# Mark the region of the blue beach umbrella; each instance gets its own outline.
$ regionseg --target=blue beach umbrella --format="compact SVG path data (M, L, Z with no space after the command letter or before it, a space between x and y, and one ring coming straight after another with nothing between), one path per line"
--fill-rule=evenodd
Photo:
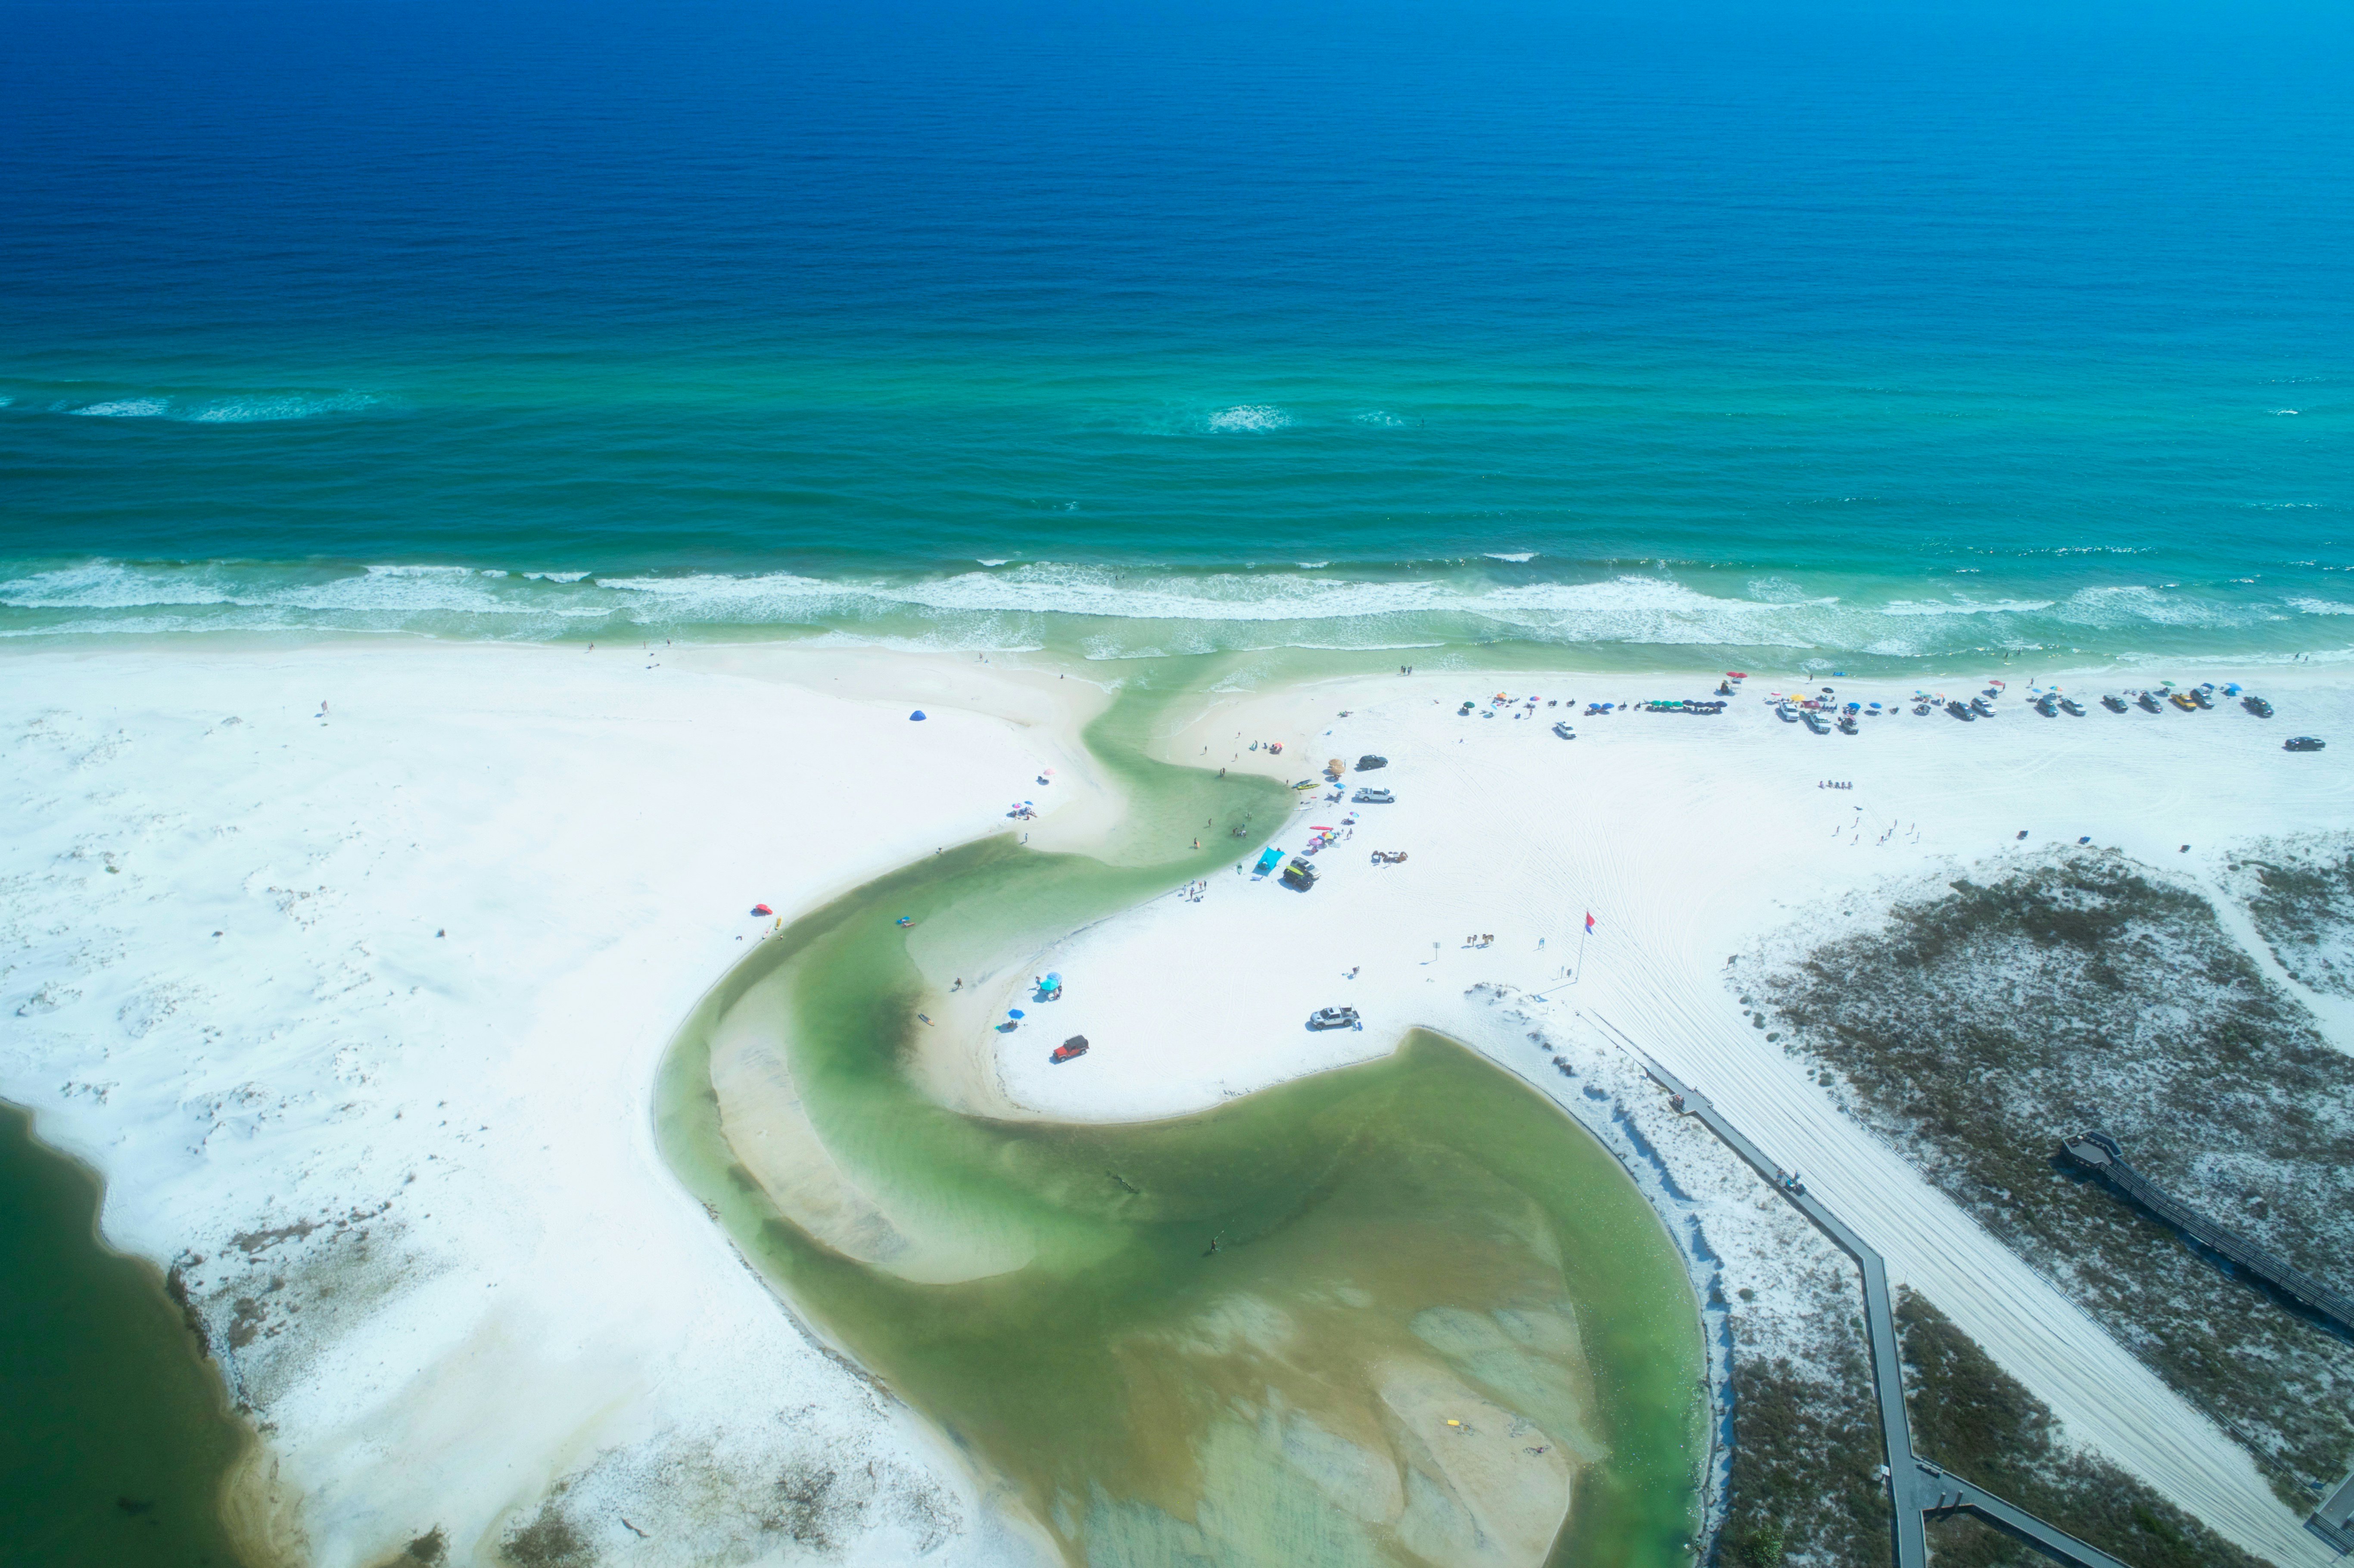
M1013 1009L1009 1011L1009 1016L1015 1019L1020 1019L1025 1016L1024 1012L1019 1009Z
M927 715L921 710L916 710L909 715L911 722L926 720Z

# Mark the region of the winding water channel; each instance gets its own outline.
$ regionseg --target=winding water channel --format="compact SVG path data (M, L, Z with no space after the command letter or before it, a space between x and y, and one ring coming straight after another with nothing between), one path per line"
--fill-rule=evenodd
M1150 763L1138 747L1150 699L1129 696L1089 733L1090 745L1132 795L1128 829L1103 859L1033 853L1002 837L916 863L807 915L750 953L684 1025L663 1065L656 1107L666 1158L742 1250L808 1321L938 1425L1076 1564L1684 1564L1695 1523L1704 1416L1698 1310L1673 1244L1632 1182L1600 1145L1542 1096L1476 1054L1419 1031L1389 1058L1286 1084L1193 1116L1144 1123L1071 1125L949 1107L927 1088L918 1011L938 1010L947 976L1002 973L1070 930L1214 867L1281 821L1287 803L1274 786ZM1154 860L1150 842L1204 819L1246 828L1202 853Z

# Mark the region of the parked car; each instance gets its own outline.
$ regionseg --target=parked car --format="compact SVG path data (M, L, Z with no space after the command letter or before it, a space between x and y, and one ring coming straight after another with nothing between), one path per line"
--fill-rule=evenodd
M1319 876L1312 864L1303 858L1294 857L1285 868L1280 878L1283 884L1299 891L1307 891L1313 886Z
M1394 794L1386 789L1361 788L1351 797L1352 803L1394 803Z
M2324 748L2326 743L2319 738L2308 736L2293 736L2284 743L2284 750L2302 752L2318 751Z
M1373 770L1386 767L1388 762L1387 758L1379 755L1367 754L1360 758L1356 764L1356 769L1361 772Z
M1555 722L1551 730L1557 737L1564 739L1575 739L1575 734L1567 720Z
M1323 1031L1340 1029L1363 1029L1357 1012L1352 1007L1322 1007L1308 1019L1307 1027L1310 1031Z
M2262 718L2268 718L2274 715L2274 706L2264 698L2250 694L2243 698L2242 705L2248 713Z

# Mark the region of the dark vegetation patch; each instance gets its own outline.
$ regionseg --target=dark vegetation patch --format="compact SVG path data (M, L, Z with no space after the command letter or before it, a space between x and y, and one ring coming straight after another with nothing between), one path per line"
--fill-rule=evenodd
M1732 1372L1734 1441L1727 1514L1718 1539L1716 1561L1723 1568L1774 1568L1787 1560L1824 1568L1883 1568L1889 1558L1892 1521L1886 1489L1877 1474L1884 1452L1868 1371L1860 1350L1848 1346L1838 1359L1829 1383L1802 1372L1787 1360L1735 1360Z
M845 1534L855 1531L863 1524L868 1503L868 1489L845 1488L835 1468L808 1460L797 1460L788 1465L776 1480L771 1506L759 1517L763 1528L781 1533L805 1548L828 1552L837 1547Z
M2055 1150L2062 1135L2094 1123L2110 1131L2139 1171L2215 1220L2341 1290L2354 1278L2354 1063L2322 1042L2308 1013L2271 985L2200 897L2114 853L2087 852L2036 862L1983 883L1964 878L1893 908L1883 925L1770 959L1760 996L1791 1035L1783 1048L1833 1076L1833 1097L1906 1154L1927 1177L2085 1308L2116 1338L2245 1443L2291 1506L2307 1510L2354 1458L2354 1343L2293 1312L2190 1248L2162 1223L2066 1166Z
M447 1555L447 1542L444 1531L439 1525L409 1542L403 1554L406 1559L434 1568L445 1562Z
M2000 1369L1935 1307L1907 1290L1899 1291L1896 1313L1915 1449L1943 1467L2137 1568L2260 1568L2260 1561L2239 1550L2115 1466L2063 1446L2052 1413ZM1961 1517L1930 1523L1932 1548L1941 1568L2046 1568L2048 1558L1974 1520Z
M510 1533L502 1543L502 1555L515 1568L586 1568L596 1561L595 1552L577 1525L562 1511L558 1499L550 1499L531 1522Z
M233 1245L250 1255L268 1249L286 1240L302 1241L320 1227L320 1222L305 1220L277 1227L253 1230L237 1234L230 1239Z
M2354 836L2337 834L2259 842L2230 858L2226 868L2257 929L2285 969L2312 991L2354 996Z

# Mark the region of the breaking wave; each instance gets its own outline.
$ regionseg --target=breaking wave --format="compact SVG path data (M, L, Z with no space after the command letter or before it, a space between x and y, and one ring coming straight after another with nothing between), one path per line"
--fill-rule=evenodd
M2164 584L2085 587L2060 597L1953 592L1925 595L1922 580L1810 582L1724 573L1574 569L1480 559L1381 568L1325 566L1214 570L1031 563L938 572L822 576L790 571L599 574L542 562L504 568L429 564L356 567L228 562L144 563L96 559L0 566L0 636L250 630L384 631L521 640L750 635L953 649L1055 649L1102 659L1267 649L1465 648L1500 644L1756 652L1760 662L1875 658L1895 661L1997 653L2170 653L2193 646L2258 651L2282 627L2314 626L2349 609L2306 594Z
M1289 426L1294 421L1285 410L1270 405L1245 405L1223 408L1211 414L1206 422L1210 430L1222 432L1274 430Z
M83 402L72 397L52 397L27 408L76 418L115 419L159 419L186 424L220 425L299 420L325 415L355 413L387 406L387 399L375 394L349 390L334 392L280 391L232 394L145 393L101 397ZM17 407L19 398L0 395L0 408Z

